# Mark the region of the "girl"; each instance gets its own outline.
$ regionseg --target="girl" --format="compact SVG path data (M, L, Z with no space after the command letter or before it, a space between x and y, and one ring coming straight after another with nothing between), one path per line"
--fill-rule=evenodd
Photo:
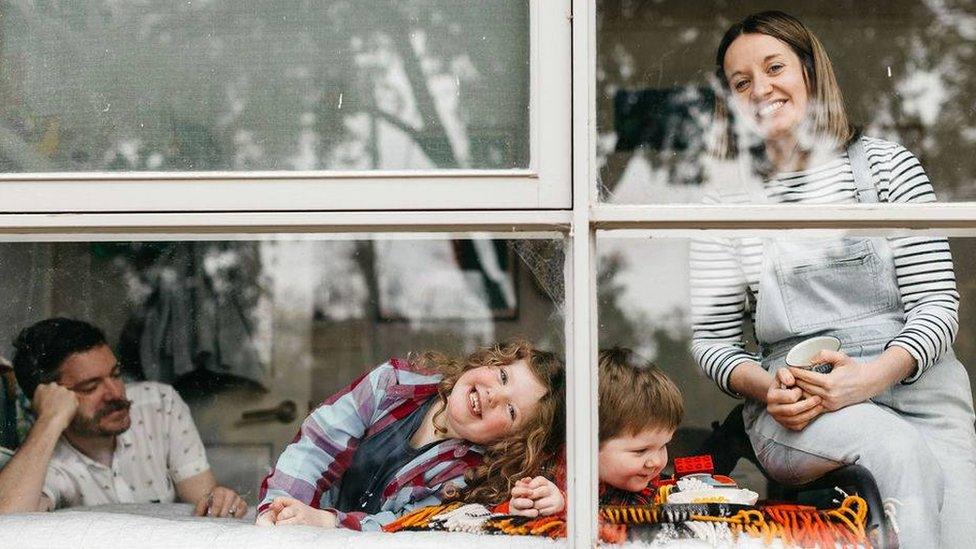
M967 507L976 495L976 436L969 378L950 347L958 329L958 301L949 246L943 237L789 239L779 236L771 238L726 238L695 241L692 247L693 352L700 366L728 394L748 398L742 416L757 457L770 476L783 483L802 484L846 463L860 463L873 473L883 496L897 500L901 547L968 547L976 533L976 517ZM747 17L727 30L715 56L721 96L736 115L737 124L728 123L719 156L740 160L741 173L755 174L755 185L730 192L734 176L715 200L723 202L804 203L933 202L936 196L917 158L899 144L858 135L849 124L840 91L823 45L801 22L783 12L764 12ZM822 352L813 362L829 362L834 368L827 375L785 366L785 353L797 342L815 335L834 335L842 342L842 352ZM757 356L744 351L743 324L751 316L760 350ZM727 111L719 100L719 122L728 122Z
M455 497L464 486L472 486L467 501L498 502L506 497L510 479L530 474L540 467L543 451L550 443L550 428L564 399L563 363L551 353L537 350L523 340L478 350L460 363L430 351L411 361L394 359L374 369L325 402L305 419L297 439L284 450L271 474L262 483L257 525L303 524L374 531L412 508L438 504L446 497Z

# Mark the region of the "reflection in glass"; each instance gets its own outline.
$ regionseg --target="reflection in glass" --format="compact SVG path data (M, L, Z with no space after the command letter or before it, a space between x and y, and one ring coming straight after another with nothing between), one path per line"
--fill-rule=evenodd
M81 0L70 2L5 3L0 8L4 38L0 74L0 172L284 170L364 170L527 167L528 158L528 2L499 0L472 5L436 0L307 3L303 1L254 2L250 1L107 3Z
M0 312L0 358L12 356L11 342L19 330L45 317L64 316L89 320L104 329L128 380L151 380L172 384L189 404L215 470L233 472L225 481L254 503L259 482L310 409L363 374L393 357L407 358L430 348L461 357L482 345L520 337L561 356L564 345L562 310L563 243L560 235L540 235L524 240L477 237L454 241L439 236L390 240L365 236L312 241L283 235L261 240L23 243L0 243L0 281L6 301Z
M617 203L699 202L718 187L737 186L761 190L762 175L756 176L752 167L715 163L707 152L713 141L713 113L717 95L720 103L723 91L714 74L716 49L726 29L745 15L768 9L766 3L750 2L727 5L668 2L598 2L598 81L597 118L602 200ZM976 115L964 107L972 103L974 52L970 46L976 14L971 6L948 7L932 2L860 3L854 12L821 1L788 8L791 14L810 27L823 44L835 70L851 122L866 135L903 146L921 162L940 200L972 200L976 193L970 178L976 166L966 152L976 137ZM747 202L782 201L761 193L744 196ZM855 21L860 32L850 33L851 21Z

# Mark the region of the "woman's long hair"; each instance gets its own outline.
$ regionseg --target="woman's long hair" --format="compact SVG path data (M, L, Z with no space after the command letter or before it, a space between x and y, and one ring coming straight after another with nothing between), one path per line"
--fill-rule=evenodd
M447 496L466 501L493 504L507 499L512 484L520 478L541 474L564 439L565 366L555 354L537 349L523 339L478 349L461 362L439 353L429 351L411 358L410 362L415 367L444 375L438 387L438 397L443 407L434 417L435 429L447 406L447 400L459 378L466 371L484 366L502 367L523 359L535 377L547 391L536 406L534 415L517 431L510 433L502 439L486 446L484 457L481 464L468 470L465 475L467 488L463 494L446 494Z
M716 76L719 82L715 107L715 121L719 130L713 149L717 156L730 159L737 153L738 145L728 106L732 98L730 87L724 68L724 62L727 51L735 39L744 34L761 34L773 37L787 44L800 59L803 69L809 97L808 108L813 109L810 117L817 139L830 139L837 146L846 145L855 133L848 119L842 93L836 79L832 65L824 47L818 38L799 20L781 11L766 11L748 16L728 29L722 39L716 52Z

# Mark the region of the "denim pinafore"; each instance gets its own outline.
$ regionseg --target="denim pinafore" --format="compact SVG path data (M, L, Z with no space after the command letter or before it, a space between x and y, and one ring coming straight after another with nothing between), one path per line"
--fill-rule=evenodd
M789 431L767 414L764 403L748 401L743 412L746 428L755 451L766 472L781 483L802 485L844 464L858 463L868 468L877 480L882 497L897 499L901 547L971 547L976 535L976 515L970 509L976 499L976 439L972 396L967 372L950 349L912 384L897 383L873 399L821 415L801 431ZM765 240L755 324L764 369L771 372L785 366L785 355L794 344L813 336L830 335L839 338L843 352L861 362L876 358L905 325L905 316L895 273L891 248L886 238L773 238ZM868 168L861 140L857 139L849 150L860 203L879 202L873 176Z

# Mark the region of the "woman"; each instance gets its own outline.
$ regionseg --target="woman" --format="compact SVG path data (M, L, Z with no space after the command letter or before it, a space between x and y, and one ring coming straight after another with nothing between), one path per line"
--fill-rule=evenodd
M747 398L743 419L755 451L767 472L781 483L806 483L843 464L860 463L872 472L884 497L899 501L897 516L902 547L969 547L976 533L976 516L968 509L976 494L976 437L969 378L950 347L958 329L958 301L949 249L945 238L905 238L835 238L831 239L731 238L694 241L692 248L693 353L700 366L726 393ZM725 100L716 111L724 129L718 156L740 160L756 184L731 183L716 199L723 202L808 203L830 204L867 202L916 203L935 201L934 193L917 159L899 144L857 135L849 125L831 64L821 43L799 20L780 12L763 12L746 18L728 29L716 54L717 74ZM814 335L834 335L842 341L841 352L822 352L816 361L832 363L833 371L824 375L785 366L785 353L796 343ZM742 326L747 314L751 315L760 352L756 356L744 351ZM729 123L728 109L736 115Z

